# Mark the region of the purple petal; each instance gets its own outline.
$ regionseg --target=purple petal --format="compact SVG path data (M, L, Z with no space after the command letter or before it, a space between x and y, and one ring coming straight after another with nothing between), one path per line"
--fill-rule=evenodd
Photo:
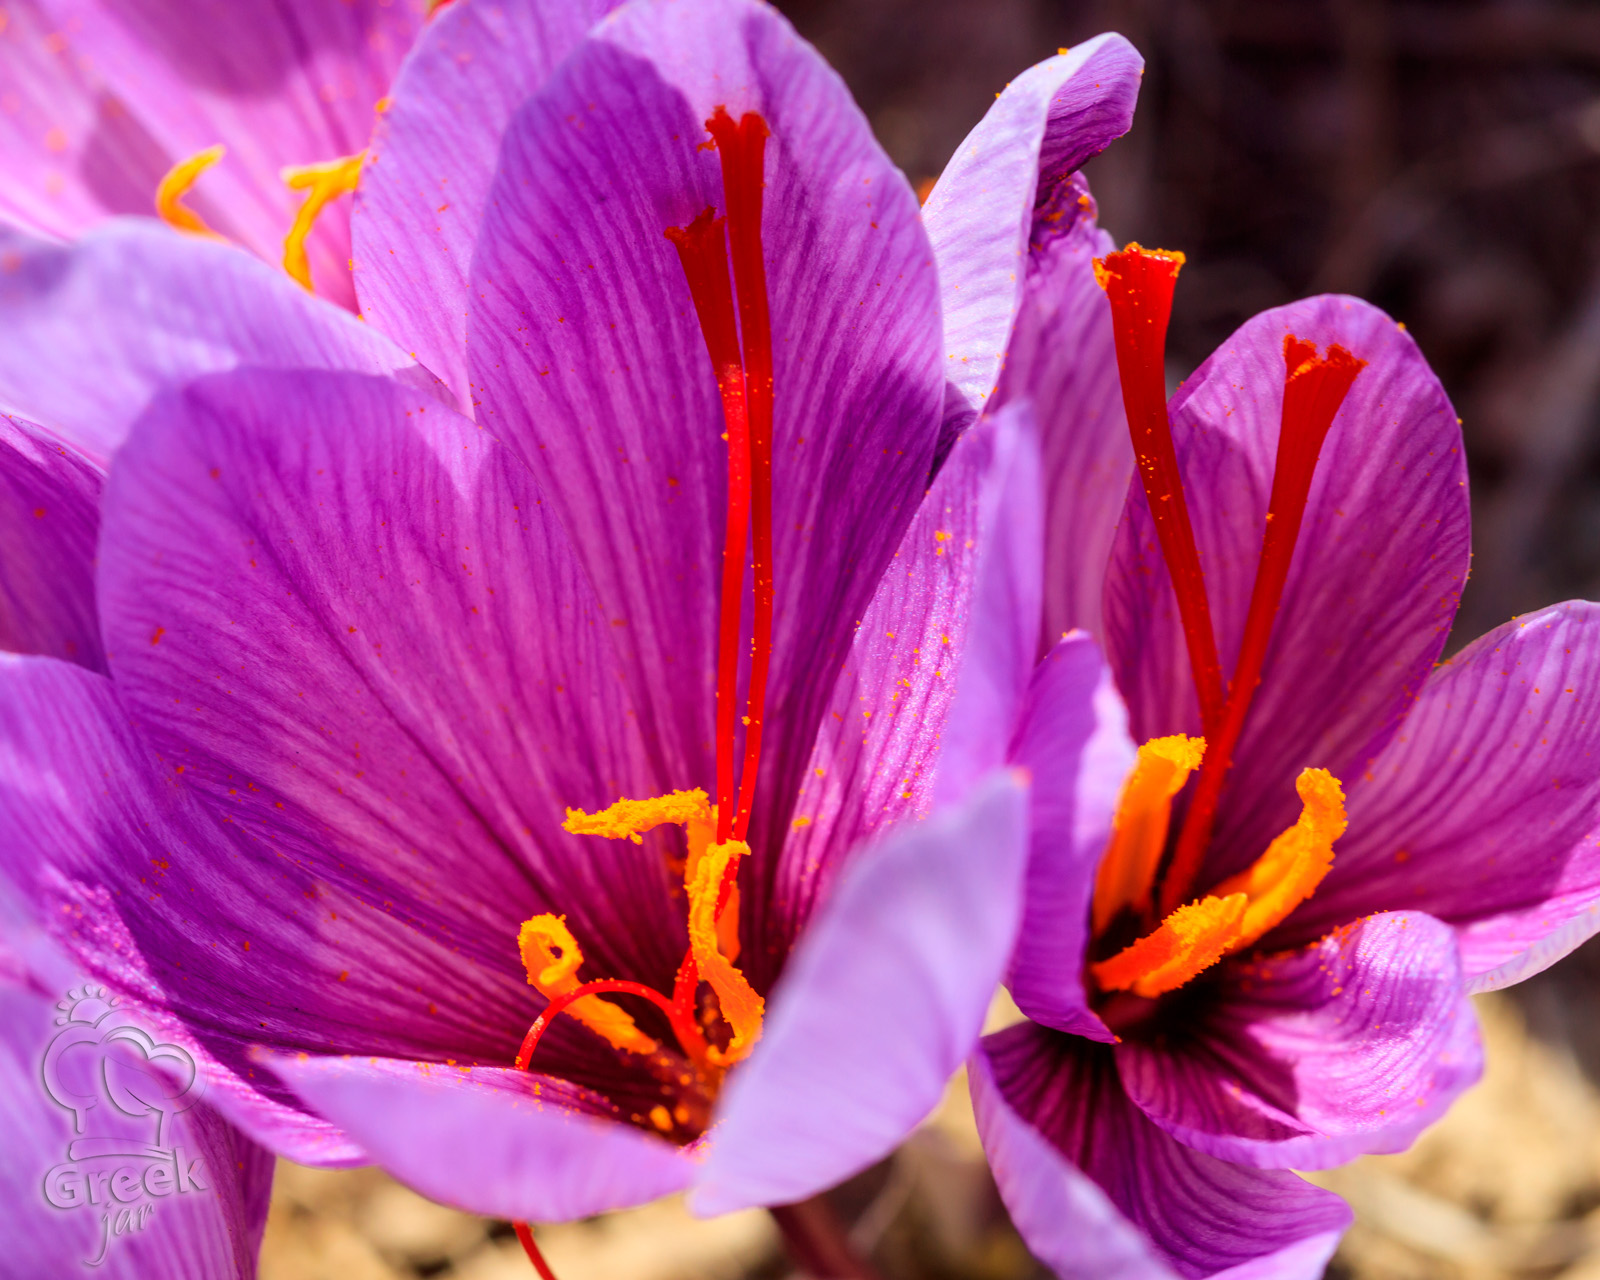
M503 136L514 113L617 0L528 0L510 5L493 0L456 0L431 19L396 78L390 106L378 121L351 219L355 283L362 316L401 342L450 387L470 415L473 396L467 369L468 274Z
M1351 1216L1342 1201L1286 1172L1256 1170L1222 1161L1182 1146L1145 1118L1122 1091L1111 1048L1026 1024L986 1038L969 1065L974 1109L1000 1192L1030 1248L1062 1278L1098 1280L1102 1277L1225 1277L1235 1280L1310 1280L1319 1277Z
M782 939L785 951L854 849L902 820L924 817L933 807L944 729L967 650L969 631L987 626L1003 633L1015 625L1005 610L979 620L973 601L982 567L997 560L989 550L998 533L1011 556L1035 555L998 516L1005 508L1000 496L1009 488L1033 487L1013 463L1024 444L1013 423L1004 433L987 421L964 436L942 468L883 577L858 629L814 746L782 853L771 872L770 901L764 927ZM995 719L1001 733L1008 733L1017 710L1003 707ZM1016 634L1025 643L1032 641L1025 624ZM1003 760L1004 740L989 764ZM981 705L968 705L975 718L985 711Z
M938 1101L949 1077L970 1052L1014 941L1020 909L1025 843L1026 788L1011 771L998 771L961 807L900 828L852 863L800 942L775 993L761 1040L751 1058L727 1082L707 1164L692 1199L696 1212L711 1215L751 1205L792 1203L843 1180L889 1152Z
M687 1187L695 1176L694 1160L685 1152L628 1124L594 1118L545 1095L539 1078L508 1068L468 1068L385 1059L327 1058L277 1055L267 1061L314 1108L357 1136L380 1165L430 1199L492 1217L515 1220L566 1221L639 1204Z
M103 473L101 468L34 423L0 412L0 650L56 656L102 672L105 668L94 599L93 573Z
M364 0L286 8L263 0L185 6L112 4L102 0L36 0L19 6L23 22L15 34L0 33L0 50L15 91L20 129L0 127L0 156L16 181L1 208L31 226L59 235L75 235L106 214L152 214L158 181L174 163L212 145L224 143L229 153L202 176L187 202L215 229L275 265L303 196L284 185L279 169L353 155L367 144L378 104L421 22L420 4ZM337 206L324 212L308 246L318 290L346 307L351 305L348 210Z
M128 440L108 487L100 579L101 608L117 686L166 766L221 819L262 842L256 861L290 856L315 887L318 948L283 960L335 1008L349 998L335 976L344 968L413 993L408 1015L379 1023L344 1015L365 1052L510 1061L532 1012L515 940L520 922L541 911L563 912L596 974L636 978L667 990L686 945L660 846L570 835L561 828L566 805L597 810L622 795L650 797L682 783L653 769L639 740L605 623L529 475L511 453L461 417L387 381L338 374L239 372L206 380L159 404ZM331 1039L308 998L304 1034L329 1050L357 1047ZM259 921L257 936L290 922L274 913ZM420 994L416 974L425 952L430 972Z
M367 326L309 295L288 277L231 248L173 234L147 223L121 220L102 227L70 246L51 244L0 228L0 402L57 432L92 457L107 459L160 389L209 373L245 365L272 368L337 368L373 374L412 370L411 360Z
M646 697L638 708L643 732L672 759L692 762L675 786L711 782L716 613L725 519L725 426L711 366L677 255L663 233L724 202L717 153L701 148L713 109L761 112L769 126L763 229L775 358L774 499L775 624L760 781L751 842L760 857L780 839L853 630L925 491L941 397L937 284L914 193L878 146L842 83L773 9L744 0L713 0L693 5L630 5L596 29L511 124L473 269L472 357L481 421L524 454L572 541Z
M1036 199L1130 128L1143 61L1124 38L1108 33L1030 68L1011 82L951 159L925 205L924 219L938 261L944 309L944 363L949 386L941 441L949 442L972 421L996 386L1025 286Z
M1355 381L1322 449L1262 677L1223 798L1205 875L1208 880L1248 866L1299 813L1294 779L1304 766L1324 767L1351 784L1413 701L1444 643L1468 566L1468 499L1459 425L1442 388L1410 337L1383 313L1354 298L1323 296L1263 313L1246 323L1186 382L1171 401L1173 428L1224 670L1231 670L1240 642L1261 545L1279 431L1285 372L1284 339L1290 333L1323 349L1337 342L1368 363ZM1118 535L1106 587L1108 651L1129 707L1135 740L1176 732L1199 733L1198 710L1174 597L1140 486L1134 485Z
M1058 183L1034 213L1027 273L1004 366L990 409L1020 399L1031 400L1040 429L1046 508L1043 643L1047 646L1071 629L1082 628L1103 642L1102 601L1106 566L1133 470L1133 455L1123 408L1108 299L1094 278L1093 259L1114 249L1114 241L1095 224L1095 206L1080 173Z
M1062 639L1034 672L1010 756L1031 775L1030 843L1023 924L1006 982L1020 1009L1038 1023L1106 1042L1113 1036L1090 1009L1083 983L1090 905L1097 867L1106 847L1118 795L1136 754L1126 730L1126 712L1095 644L1079 632Z
M1417 909L1455 926L1467 975L1477 991L1511 985L1551 964L1600 929L1600 699L1600 605L1570 601L1518 619L1480 638L1433 673L1395 737L1350 791L1350 830L1337 846L1332 869L1317 893L1285 927L1299 937L1373 910Z
M970 617L961 645L955 697L941 735L942 745L935 788L936 804L956 802L981 778L1006 761L1009 745L1034 668L1041 607L1041 503L1038 444L1029 408L1025 405L1003 411L985 424L989 458L979 503L978 553L969 605Z
M1298 951L1231 961L1205 997L1207 1009L1183 1035L1164 1042L1128 1041L1116 1053L1127 1094L1158 1126L1189 1146L1220 1158L1264 1168L1329 1168L1363 1154L1402 1151L1482 1074L1482 1057L1473 1010L1464 993L1454 936L1448 927L1422 913L1392 913L1366 918Z

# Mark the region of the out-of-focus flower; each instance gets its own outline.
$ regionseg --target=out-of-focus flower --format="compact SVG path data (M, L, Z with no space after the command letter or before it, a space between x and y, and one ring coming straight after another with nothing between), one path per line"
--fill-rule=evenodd
M1546 966L1600 928L1600 609L1574 601L1517 620L1440 662L1468 564L1468 500L1459 424L1440 386L1402 327L1355 298L1316 298L1257 316L1166 400L1163 349L1179 255L1111 250L1080 179L1049 190L1012 189L1032 231L1007 360L986 406L1032 401L1054 491L1047 500L1045 636L1084 626L1104 642L1131 721L1111 839L1083 805L1082 759L1060 771L1042 698L1074 656L1071 639L1050 648L1009 726L988 726L989 749L1029 768L1033 781L1028 906L1008 985L1029 1022L988 1038L971 1064L975 1106L1002 1193L1034 1250L1062 1275L1319 1275L1349 1215L1344 1204L1288 1172L1406 1147L1480 1072L1480 1050L1467 992L1502 987ZM1006 124L1004 96L966 151L982 156ZM982 737L985 729L953 722L946 732Z
M61 632L0 666L0 797L8 859L77 953L204 1058L219 1108L264 1144L313 1164L375 1159L435 1198L517 1219L576 1217L694 1184L703 1212L797 1200L880 1157L926 1112L975 1037L1020 912L1025 783L969 745L939 765L939 732L957 681L968 699L1030 657L1038 607L1018 633L1012 550L1038 501L1024 414L996 416L941 447L952 358L941 346L937 278L916 202L836 78L771 9L741 0L630 3L589 33L536 6L552 44L513 44L468 0L456 0L423 37L368 171L394 180L364 203L355 234L394 249L362 326L216 246L116 228L66 250L19 242L0 299L0 391L24 413L6 463L93 522L94 495L110 453L90 605L80 543L47 554L76 570L72 608L34 588ZM1072 166L1126 128L1138 55L1106 37L1047 66L1057 92L1040 128ZM461 42L503 97L496 144L440 145L447 109L427 100ZM497 167L462 179L463 216L419 236L412 199L465 156ZM416 343L477 416L463 417L374 332L379 323ZM106 388L63 388L55 377L92 317ZM1096 736L1098 672L1089 666L1056 706L1078 740ZM77 457L49 428L102 446ZM952 810L925 822L936 781ZM146 306L115 305L130 278Z
M13 0L0 15L0 207L0 219L34 231L70 239L112 214L158 215L182 231L223 237L291 270L303 284L346 307L353 306L348 201L322 209L351 186L394 75L423 21L423 0L315 0L283 6L256 0L114 3L103 0Z

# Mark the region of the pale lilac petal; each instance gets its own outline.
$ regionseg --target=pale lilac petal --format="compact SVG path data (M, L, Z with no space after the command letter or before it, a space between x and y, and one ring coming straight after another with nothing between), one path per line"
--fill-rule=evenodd
M1000 1192L1031 1249L1066 1280L1226 1277L1233 1280L1313 1280L1320 1276L1351 1214L1342 1201L1287 1172L1258 1170L1222 1161L1180 1145L1147 1119L1123 1093L1110 1048L1025 1023L985 1039L969 1065L974 1109Z
M725 515L726 431L710 361L668 229L724 203L717 154L701 148L713 109L761 112L769 126L763 231L775 356L774 518L775 630L752 845L759 861L782 838L828 696L874 589L924 494L938 423L941 392L937 282L913 191L878 146L841 81L772 8L745 0L709 0L696 6L646 3L620 9L586 40L512 123L474 264L470 349L480 422L523 453L576 547L629 670L641 673L640 728L671 759L692 762L675 786L712 782L716 607Z
M1325 440L1259 688L1224 793L1204 880L1238 870L1255 859L1300 812L1293 781L1303 767L1323 767L1352 784L1413 701L1443 646L1468 569L1468 500L1460 426L1443 390L1410 336L1380 311L1357 299L1324 295L1260 314L1245 324L1182 386L1170 404L1173 428L1224 670L1231 671L1238 650L1261 545L1279 431L1288 333L1323 348L1337 342L1366 362ZM1109 655L1129 706L1134 739L1199 730L1198 708L1173 594L1140 485L1133 485L1117 537L1105 596Z
M266 1061L314 1108L357 1136L382 1167L430 1199L491 1217L516 1220L565 1221L636 1205L687 1187L696 1173L693 1158L686 1152L631 1125L597 1119L546 1097L537 1077L508 1068L464 1068L384 1059L275 1056Z
M1133 470L1132 448L1124 414L1108 299L1094 278L1093 260L1115 248L1112 238L1096 225L1094 204L1080 173L1058 183L1034 214L1027 274L1005 363L989 410L1022 398L1031 401L1040 432L1046 505L1043 645L1047 647L1069 630L1081 627L1103 643L1102 604L1106 566Z
M1032 67L1012 81L951 159L925 204L924 219L939 265L944 316L944 368L948 385L942 441L951 442L982 408L998 380L1024 289L1036 199L1129 128L1144 62L1123 37L1107 33Z
M980 502L978 535L980 555L975 571L954 700L943 731L935 792L935 804L956 802L978 781L1004 762L1034 667L1041 610L1041 502L1038 441L1028 405L1005 409L986 424L991 454Z
M454 0L429 22L395 80L390 105L378 121L351 216L353 271L361 315L401 343L450 387L470 417L473 400L466 349L469 302L467 278L504 132L514 113L616 0Z
M158 180L175 162L221 142L228 154L198 180L188 202L214 229L276 265L303 194L284 185L280 169L353 155L367 145L378 104L421 22L421 3L365 0L288 7L260 0L182 5L108 3L104 0L23 0L17 34L0 31L0 56L15 108L0 113L20 124L0 128L0 157L19 180L0 210L54 235L76 235L107 214L152 214ZM318 291L345 307L354 304L349 269L348 201L324 211L308 246Z
M292 854L323 893L355 900L336 909L341 921L394 911L418 931L418 942L370 956L354 949L348 922L318 930L354 973L388 964L415 971L414 945L436 950L441 990L415 1001L440 1010L407 1028L363 1028L419 1057L472 1045L503 1062L512 1058L530 997L515 943L520 922L544 910L563 913L596 972L669 987L685 946L681 910L670 897L661 836L646 844L571 835L562 829L566 806L601 809L619 796L657 796L680 782L652 765L637 734L606 626L545 503L519 460L463 418L389 381L336 374L240 371L196 383L151 411L123 449L107 490L99 597L116 684L168 769L228 824ZM284 406L294 405L294 430L284 430Z
M56 656L103 672L105 664L95 607L93 573L103 473L101 468L33 422L0 412L0 650Z
M1477 990L1509 985L1545 968L1600 929L1600 605L1570 601L1520 618L1480 638L1432 673L1395 737L1350 790L1350 829L1337 846L1333 868L1317 893L1286 925L1286 936L1305 936L1373 910L1417 909L1455 926L1466 972Z
M1233 960L1195 996L1203 1002L1183 1036L1166 1042L1131 1039L1115 1053L1123 1084L1132 1100L1170 1135L1200 1152L1262 1168L1329 1168L1364 1154L1402 1151L1482 1074L1482 1056L1474 1014L1463 989L1454 936L1448 927L1421 912L1369 916L1300 950Z
M204 374L244 366L275 368L337 368L372 374L415 372L413 360L363 323L310 296L292 280L231 247L177 236L146 222L127 220L106 224L70 246L52 244L0 227L0 406L45 425L96 459L111 456L131 425L160 390Z
M872 836L904 820L926 816L933 806L941 743L975 617L973 592L994 535L995 502L1003 485L1026 479L1002 467L997 428L987 421L963 437L939 473L883 577L857 631L813 748L782 854L773 869L764 928L791 942L850 854ZM1002 629L1010 624L1003 614L985 622ZM1002 712L1007 733L1016 710Z
M1011 759L1031 776L1030 842L1024 920L1006 983L1020 1009L1036 1022L1109 1043L1113 1036L1090 1008L1083 981L1091 899L1097 866L1108 841L1117 798L1136 754L1126 728L1126 711L1097 648L1085 634L1077 633L1060 640L1034 672L1011 749Z
M1007 769L977 787L965 805L898 829L852 863L801 939L773 996L761 1041L749 1061L728 1077L708 1160L692 1200L695 1211L710 1215L751 1205L793 1203L839 1182L887 1154L937 1103L951 1074L971 1050L1016 936L1025 856L1027 786Z

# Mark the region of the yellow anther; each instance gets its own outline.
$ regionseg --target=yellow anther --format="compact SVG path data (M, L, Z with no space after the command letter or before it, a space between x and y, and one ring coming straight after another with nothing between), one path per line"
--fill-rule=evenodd
M735 860L750 852L744 841L730 841L720 844L707 844L697 859L688 881L689 904L688 927L690 944L701 977L710 984L718 997L721 1013L734 1034L725 1052L712 1047L709 1056L715 1065L726 1066L746 1058L761 1034L765 1002L720 948L716 908L722 882Z
M1151 740L1139 747L1136 761L1123 786L1113 820L1113 834L1098 869L1092 908L1092 928L1098 935L1123 909L1147 903L1167 840L1172 801L1201 762L1205 746L1204 739L1175 735Z
M1109 959L1091 966L1097 984L1104 990L1131 990L1137 995L1152 998L1183 985L1225 955L1247 910L1248 899L1243 893L1222 897L1211 896L1179 908L1168 916L1156 930Z
M161 219L174 228L193 234L215 239L223 239L196 213L181 202L201 174L224 156L227 148L220 144L207 148L177 163L163 176L158 185L155 198L156 210Z
M519 933L519 948L530 984L551 1000L570 993L581 985L576 975L584 956L563 918L548 913L524 921ZM623 1009L597 995L587 995L571 1003L564 1010L617 1048L640 1054L654 1053L659 1046L656 1041L639 1031L632 1017Z
M1237 938L1229 950L1238 950L1256 941L1310 897L1330 869L1333 859L1333 845L1344 833L1348 825L1341 783L1325 769L1304 769L1295 783L1303 808L1296 823L1273 840L1267 851L1247 870L1224 881L1212 891L1219 894L1243 892L1251 899Z
M308 191L284 243L283 265L286 272L308 290L312 289L310 265L305 246L319 213L339 195L356 190L366 154L364 150L351 156L319 164L284 167L279 175L291 189Z
M686 889L693 883L703 853L715 841L716 831L717 806L712 805L704 815L690 819L686 825L688 851L684 869L684 881ZM718 944L723 955L730 963L737 961L741 948L739 931L740 894L736 883L730 886L724 907L717 919Z
M642 833L662 824L687 824L706 821L710 811L705 790L697 788L643 800L620 799L602 811L593 814L568 807L563 828L569 832L581 835L594 835L615 839L627 838L642 844Z

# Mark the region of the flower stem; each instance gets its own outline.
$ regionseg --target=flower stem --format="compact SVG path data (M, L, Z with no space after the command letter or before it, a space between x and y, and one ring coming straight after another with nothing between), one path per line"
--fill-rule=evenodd
M878 1273L868 1262L857 1254L837 1216L822 1197L818 1196L796 1204L772 1207L768 1210L778 1226L791 1259L815 1280L880 1280Z

